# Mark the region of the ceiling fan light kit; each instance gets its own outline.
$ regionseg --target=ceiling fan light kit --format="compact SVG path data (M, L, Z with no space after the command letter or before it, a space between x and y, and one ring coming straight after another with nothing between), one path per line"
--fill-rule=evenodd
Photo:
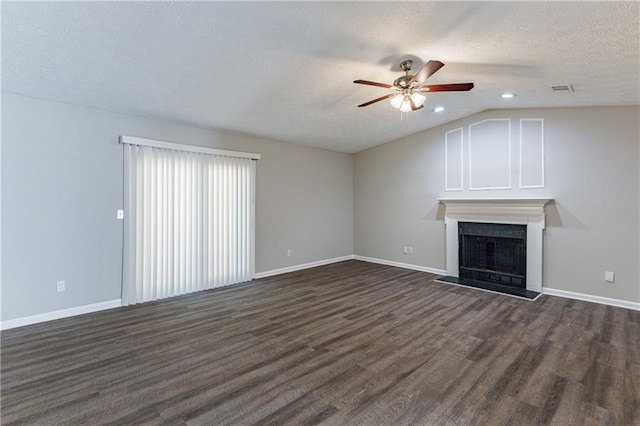
M404 101L404 97L402 94L398 94L391 98L390 102L393 108L400 109Z
M473 83L442 84L436 85L424 85L424 81L445 65L439 61L429 61L414 75L409 74L413 63L411 60L405 60L400 65L405 74L394 81L393 85L363 80L355 80L354 83L392 89L393 93L375 99L357 106L364 107L389 98L392 107L398 109L402 112L414 111L423 108L426 98L422 93L430 92L449 91L468 91L475 87Z

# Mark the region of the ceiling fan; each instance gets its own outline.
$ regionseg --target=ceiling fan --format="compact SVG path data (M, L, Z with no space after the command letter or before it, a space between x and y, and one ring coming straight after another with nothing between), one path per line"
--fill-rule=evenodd
M395 108L403 112L414 111L422 108L426 98L422 93L431 92L462 91L468 91L475 87L473 83L438 84L436 85L423 85L427 79L445 65L439 61L429 61L414 75L409 74L413 63L413 60L405 60L400 65L405 74L394 81L393 85L363 80L355 80L354 83L375 86L389 89L393 89L393 92L357 106L364 107L386 99L391 99L391 105Z

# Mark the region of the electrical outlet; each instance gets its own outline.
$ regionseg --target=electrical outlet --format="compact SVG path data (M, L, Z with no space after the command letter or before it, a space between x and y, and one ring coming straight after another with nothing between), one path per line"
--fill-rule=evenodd
M608 271L606 271L605 274L605 281L608 282L613 283L614 281L614 272Z
M413 247L409 247L409 254L413 254Z
M403 247L403 252L404 254L408 254L408 247L406 246Z
M287 257L290 257L291 255L291 251L289 248L287 251Z
M117 210L117 219L124 219L124 210Z
M64 292L66 289L66 284L64 280L59 280L61 281L57 281L57 292Z

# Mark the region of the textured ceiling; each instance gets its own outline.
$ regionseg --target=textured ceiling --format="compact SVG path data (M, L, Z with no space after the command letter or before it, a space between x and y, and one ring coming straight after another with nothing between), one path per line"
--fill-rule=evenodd
M489 108L510 108L640 104L640 4L636 2L373 2L201 2L197 3L153 2L6 2L2 2L2 91L142 116L147 116L346 152L357 152ZM356 105L388 93L385 89L352 84L356 78L390 83L401 74L398 63L405 58L415 59L414 69L431 59L443 61L446 66L428 80L430 84L472 81L476 87L470 92L429 94L424 108L404 118L385 101L360 109ZM550 85L572 84L576 92L568 94L551 93ZM498 96L508 90L518 95L509 101ZM440 114L431 110L439 104L447 109Z

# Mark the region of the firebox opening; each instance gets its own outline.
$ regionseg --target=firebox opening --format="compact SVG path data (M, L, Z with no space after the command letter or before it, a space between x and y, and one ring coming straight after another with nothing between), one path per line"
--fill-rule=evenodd
M465 222L459 222L458 226L459 232L459 277L477 280L526 289L526 247L527 225Z

